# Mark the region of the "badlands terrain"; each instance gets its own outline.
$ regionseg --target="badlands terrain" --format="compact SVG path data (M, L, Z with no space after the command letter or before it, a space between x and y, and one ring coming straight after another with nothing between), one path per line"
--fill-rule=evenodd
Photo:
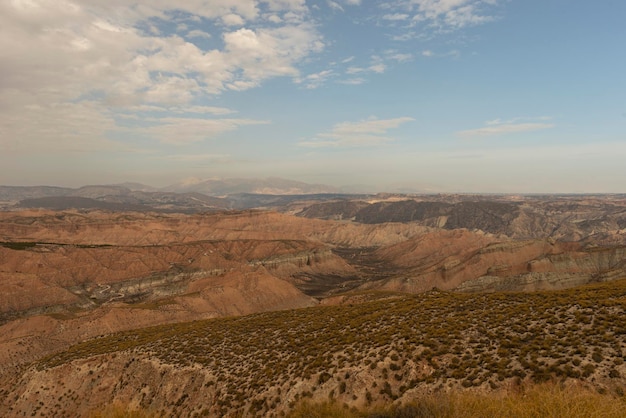
M162 416L285 416L305 402L335 402L348 408L407 403L421 395L455 390L494 393L529 384L549 382L586 387L613 397L623 397L626 378L626 195L486 196L460 195L343 195L331 190L301 190L288 183L292 194L251 193L248 189L214 197L196 190L156 191L129 184L76 189L0 187L0 279L0 416L87 416L116 403Z

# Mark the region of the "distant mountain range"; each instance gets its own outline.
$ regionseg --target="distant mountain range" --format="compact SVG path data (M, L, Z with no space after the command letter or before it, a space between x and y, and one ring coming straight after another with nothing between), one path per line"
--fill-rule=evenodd
M284 206L295 200L311 198L315 200L341 197L334 187L277 178L255 179L211 179L203 180L195 179L187 180L162 188L157 188L138 183L129 182L111 185L90 185L77 188L46 186L0 186L0 208L40 208L63 210L72 208L87 209L146 211L146 210L190 212L231 209L246 209L255 207Z
M187 179L162 188L158 188L135 182L128 182L110 185L89 185L78 188L47 186L6 186L0 185L0 200L4 201L17 200L32 198L70 195L91 198L97 198L107 195L125 195L131 192L201 193L210 196L224 196L242 193L286 195L330 193L336 193L340 190L335 187L319 184L313 184L274 177L260 179L256 178L237 178Z
M339 190L335 187L319 184L312 184L291 180L274 177L260 179L240 178L220 179L208 179L204 180L196 179L189 179L166 187L160 190L171 192L195 192L213 196L225 196L234 194L245 193L277 195L293 195L306 194L337 193Z

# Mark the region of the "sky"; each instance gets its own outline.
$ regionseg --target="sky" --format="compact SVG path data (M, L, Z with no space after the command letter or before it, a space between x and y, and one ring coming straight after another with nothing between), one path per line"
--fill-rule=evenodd
M208 178L277 177L340 187L348 191L394 191L530 193L626 193L626 3L622 0L325 0L156 0L140 2L125 0L0 0L0 184L77 186L132 181L157 186Z

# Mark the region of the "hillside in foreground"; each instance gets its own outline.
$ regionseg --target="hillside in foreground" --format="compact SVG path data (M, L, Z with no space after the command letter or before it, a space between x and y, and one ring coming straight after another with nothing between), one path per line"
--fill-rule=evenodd
M455 390L484 393L505 391L523 384L556 381L581 385L622 397L626 380L626 279L562 291L527 293L461 294L435 290L417 295L369 293L354 296L342 306L325 306L184 323L140 329L86 341L31 365L19 378L4 383L2 415L78 416L114 402L140 407L167 416L238 416L281 416L305 400L316 402L334 400L341 405L361 407L393 402L406 403L421 395Z

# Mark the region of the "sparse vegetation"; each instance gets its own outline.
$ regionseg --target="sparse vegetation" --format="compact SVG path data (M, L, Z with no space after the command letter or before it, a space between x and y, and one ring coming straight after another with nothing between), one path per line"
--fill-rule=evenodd
M519 391L494 394L460 393L462 392L440 393L430 396L423 396L398 406L360 409L346 407L334 402L314 403L304 402L297 406L287 417L291 418L397 418L420 417L443 418L529 418L540 417L563 418L587 418L591 417L620 418L626 415L626 403L624 399L601 394L579 387L564 388L556 384L544 384L520 389Z
M161 418L162 415L144 410L140 408L133 408L127 405L124 405L120 403L116 403L106 407L101 410L89 413L88 418Z
M555 389L560 382L573 381L605 391L610 395L623 393L624 353L626 346L626 280L555 292L480 294L473 295L436 291L413 296L370 294L370 301L350 306L329 306L153 327L84 342L38 363L40 369L54 367L77 359L122 352L137 358L149 356L182 369L200 367L210 375L218 411L267 415L279 405L274 399L279 391L296 403L310 399L331 399L339 405L375 405L402 398L403 402L417 396L424 387L439 393L444 386L460 391L481 387L481 391L493 392L523 384L551 382ZM460 395L445 402L473 402L481 408L492 408L496 401L513 407L512 398L467 398ZM355 384L356 370L366 370L375 384L368 387ZM588 391L585 396L584 406L599 401ZM181 398L168 411L184 406L188 400ZM296 393L294 382L303 382ZM502 415L526 417L534 415Z

